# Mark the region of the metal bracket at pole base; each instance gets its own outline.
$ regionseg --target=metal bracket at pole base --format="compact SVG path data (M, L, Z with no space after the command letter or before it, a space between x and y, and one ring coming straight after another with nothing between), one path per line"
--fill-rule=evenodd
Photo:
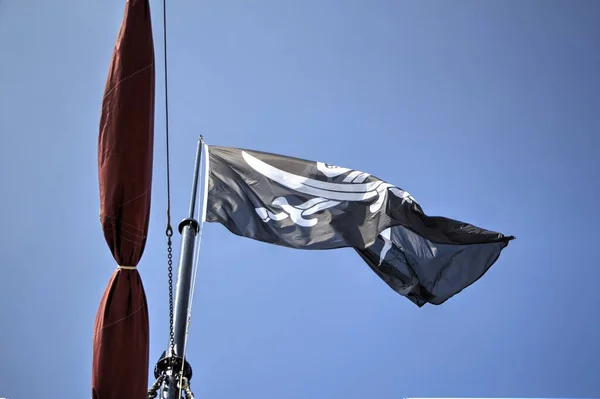
M158 379L162 374L167 375L167 371L171 371L171 375L175 375L180 373L182 369L182 363L183 365L183 376L190 380L191 380L193 374L191 366L186 360L176 356L167 356L165 350L160 359L156 364L154 370L154 376Z

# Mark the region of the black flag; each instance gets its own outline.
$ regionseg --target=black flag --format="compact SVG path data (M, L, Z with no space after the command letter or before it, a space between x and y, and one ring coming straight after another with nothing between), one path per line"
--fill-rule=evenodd
M477 280L490 268L513 237L447 218L427 216L413 197L406 191L364 172L281 155L227 147L205 146L208 156L208 181L206 221L221 223L234 234L269 243L300 249L331 249L352 246L375 273L381 277L391 288L421 307L426 303L440 304Z

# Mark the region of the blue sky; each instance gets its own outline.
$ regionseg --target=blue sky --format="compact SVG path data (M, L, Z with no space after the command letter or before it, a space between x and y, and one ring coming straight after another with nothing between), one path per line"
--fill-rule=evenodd
M600 342L599 310L598 225L600 118L600 4L594 0L464 1L200 1L169 1L169 64L173 216L176 223L186 215L197 136L202 133L209 144L243 147L317 160L366 171L412 192L428 214L451 217L517 237L486 276L442 306L419 308L387 287L351 249L315 252L280 248L234 236L218 224L205 225L188 352L194 371L192 389L201 398L391 398L423 396L570 396L599 396ZM53 396L90 398L92 331L98 304L115 265L100 229L96 153L100 106L110 58L123 13L124 0L70 0L42 1L0 0L0 177L3 226L0 230L0 397L15 399ZM147 293L150 314L152 366L165 347L168 335L168 315L165 222L166 203L161 3L152 1L157 59L156 141L152 211L148 244L139 268ZM176 236L175 251L178 259L180 239Z

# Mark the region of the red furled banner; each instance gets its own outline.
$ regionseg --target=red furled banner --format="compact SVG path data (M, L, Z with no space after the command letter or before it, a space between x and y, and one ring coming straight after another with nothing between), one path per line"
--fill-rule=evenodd
M100 123L98 150L99 185L100 191L100 219L106 241L118 266L111 278L102 298L96 318L93 341L92 385L92 399L146 399L148 387L149 344L149 327L147 303L142 281L136 267L143 254L148 230L151 199L154 127L155 64L150 7L148 0L127 0L123 20L114 49L104 93Z

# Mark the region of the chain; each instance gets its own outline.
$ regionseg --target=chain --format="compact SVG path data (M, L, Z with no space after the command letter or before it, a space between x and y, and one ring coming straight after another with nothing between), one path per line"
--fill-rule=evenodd
M171 238L173 234L173 230L169 222L166 230L168 249L168 279L169 301L169 309L170 331L170 349L171 353L170 356L174 356L174 312L173 289L173 272L172 249L172 242Z
M194 399L194 396L189 385L189 383L188 379L184 376L183 378L182 376L183 383L183 387L182 387L186 397L186 399Z
M164 374L158 377L158 378L148 392L148 399L153 399L157 397L157 394L160 387L166 377Z

